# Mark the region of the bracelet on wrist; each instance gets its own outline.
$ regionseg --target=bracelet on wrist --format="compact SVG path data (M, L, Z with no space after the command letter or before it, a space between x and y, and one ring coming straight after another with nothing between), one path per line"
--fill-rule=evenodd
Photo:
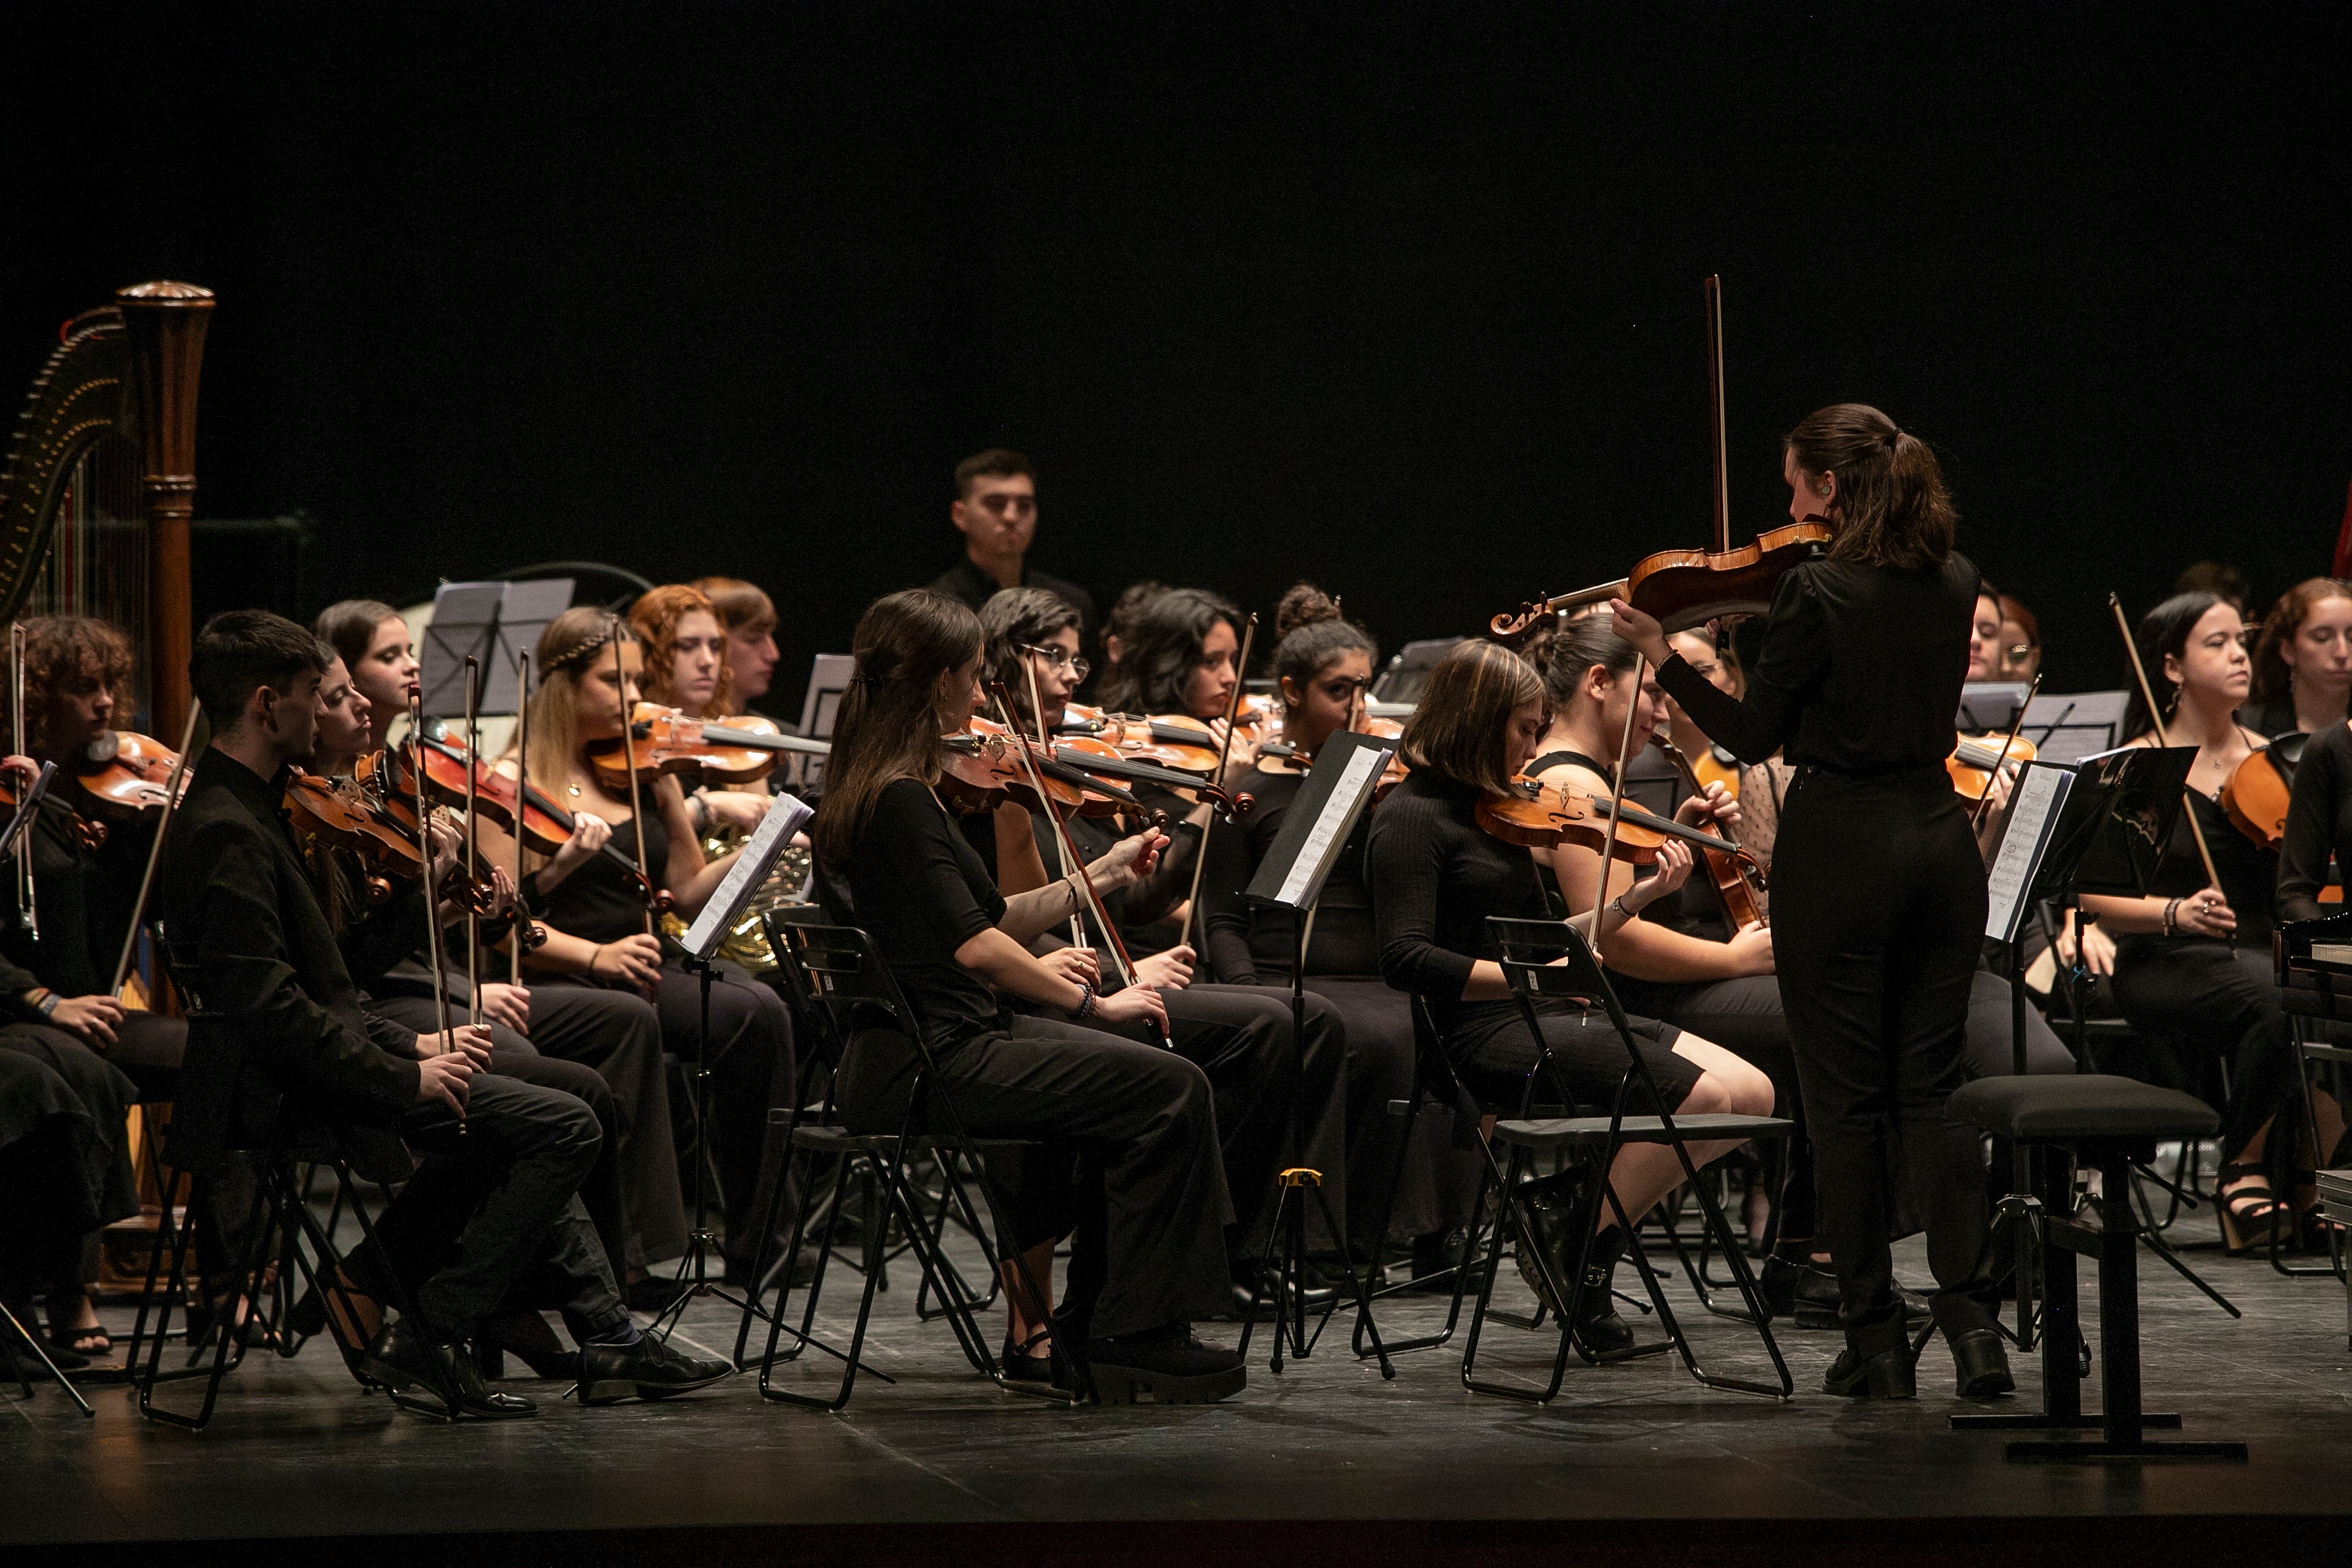
M1610 907L1614 910L1622 921L1629 922L1636 918L1635 913L1628 908L1624 902L1624 895L1621 893L1610 900Z
M1070 1014L1074 1019L1084 1019L1089 1016L1096 1011L1097 1000L1092 987L1084 981L1076 982L1080 994L1077 1003Z
M2170 936L2179 934L2178 913L2182 899L2175 898L2168 901L2163 910L2163 925L2164 934Z

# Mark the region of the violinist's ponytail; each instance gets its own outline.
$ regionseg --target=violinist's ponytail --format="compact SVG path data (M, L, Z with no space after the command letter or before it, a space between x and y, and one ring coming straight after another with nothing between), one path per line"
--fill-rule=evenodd
M1832 558L1904 571L1941 564L1953 550L1958 517L1932 449L1872 405L1843 403L1814 411L1791 432L1785 446L1807 479L1834 475L1836 493L1827 510L1834 533L1829 552Z

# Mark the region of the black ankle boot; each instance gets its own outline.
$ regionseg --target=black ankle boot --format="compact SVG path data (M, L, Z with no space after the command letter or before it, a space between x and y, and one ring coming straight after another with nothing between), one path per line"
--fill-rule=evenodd
M1612 1268L1627 1244L1623 1228L1614 1226L1593 1238L1572 1331L1587 1351L1597 1356L1629 1349L1635 1340L1632 1329L1616 1311L1612 1292Z
M1864 1397L1875 1400L1906 1400L1916 1397L1916 1363L1906 1345L1900 1345L1863 1359L1849 1343L1825 1374L1822 1387L1825 1394L1844 1397Z
M1969 1330L1948 1339L1955 1363L1957 1389L1960 1398L1987 1399L2012 1393L2015 1386L2000 1333L1992 1328Z
M1585 1214L1588 1197L1582 1164L1523 1184L1517 1192L1532 1216L1528 1234L1521 1235L1513 1252L1520 1277L1548 1310L1558 1312L1559 1305L1535 1259L1539 1255L1564 1287L1575 1262L1577 1220ZM1596 1242L1595 1260L1600 1259Z

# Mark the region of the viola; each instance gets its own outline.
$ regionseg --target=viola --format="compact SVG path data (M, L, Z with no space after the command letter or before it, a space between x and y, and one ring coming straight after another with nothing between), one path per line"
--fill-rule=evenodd
M2039 754L2033 742L2021 736L1989 733L1979 736L1962 736L1946 763L1956 792L1970 800L1982 800L2002 766L2032 761Z
M829 756L829 742L783 735L773 721L754 715L715 721L691 718L678 710L641 702L634 710L625 752L620 737L588 742L587 752L601 782L613 790L625 792L633 771L639 775L674 774L713 788L738 787L764 780L772 773L780 753L788 752Z
M118 819L135 819L149 812L159 812L164 805L172 773L179 764L179 756L152 738L131 731L109 731L91 742L77 769L77 782L100 816ZM184 772L180 788L184 798L188 778Z
M533 784L518 791L514 776L477 760L470 764L462 741L427 736L417 745L411 741L360 758L354 771L361 783L382 795L413 822L416 786L415 756L422 754L427 801L461 808L466 805L467 772L473 774L475 808L510 833L517 833L534 852L552 856L570 844L577 820ZM609 839L598 852L614 862L651 909L667 909L670 895L652 888L634 859Z
M1764 921L1764 910L1756 894L1767 887L1767 867L1750 854L1729 854L1710 847L1701 847L1702 858L1735 929ZM1675 763L1685 782L1695 794L1704 795L1703 784L1692 763L1678 748L1662 738L1654 737L1653 743Z
M2255 846L2275 851L2282 843L2294 778L2305 736L2299 732L2290 737L2279 737L2242 760L2232 769L2221 792L2221 805L2233 825Z
M1475 810L1480 827L1503 841L1531 848L1551 848L1566 841L1600 851L1608 841L1612 801L1567 784L1549 784L1523 776L1513 779L1507 793L1482 798ZM1669 837L1730 855L1755 868L1754 858L1734 842L1625 804L1618 809L1615 853L1634 865L1653 864Z

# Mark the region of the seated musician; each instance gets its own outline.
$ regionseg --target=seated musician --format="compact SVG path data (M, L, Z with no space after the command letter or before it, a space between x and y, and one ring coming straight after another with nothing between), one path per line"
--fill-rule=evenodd
M2005 680L2000 595L1990 582L1980 584L1972 618L1967 679L1970 683Z
M2042 668L2042 646L2037 618L2030 608L2013 596L2004 594L1999 599L2001 616L2000 680L2031 684Z
M131 1081L95 1054L79 1051L54 1068L42 1055L23 1051L13 1026L0 1033L0 1301L29 1334L37 1331L32 1300L41 1294L49 1313L45 1352L63 1371L78 1371L113 1348L91 1308L84 1260L100 1226L139 1212L136 1181L118 1132L137 1093ZM0 1350L0 1364L33 1365L24 1345Z
M1115 966L1114 944L1134 956L1138 980L1160 991L1172 1047L1205 1071L1212 1085L1235 1226L1228 1240L1235 1283L1249 1288L1279 1168L1305 1163L1323 1173L1325 1193L1337 1215L1347 1200L1345 1074L1348 1043L1343 1023L1318 994L1307 996L1301 1041L1286 997L1253 986L1194 984L1195 949L1147 929L1153 911L1181 904L1191 875L1188 865L1172 874L1162 858L1160 869L1101 896L1116 934L1105 934L1087 910L1076 929L1106 970ZM1079 633L1075 608L1043 589L1008 589L991 598L982 614L991 681L1005 687L1017 721L1028 733L1053 732L1087 665L1076 653ZM1050 819L1034 810L1026 825L1033 840L1002 851L994 825L988 817L966 817L968 836L1003 889L1018 889L1074 870ZM1115 849L1128 819L1079 816L1066 823L1077 859L1089 865ZM1138 791L1183 812L1190 802L1140 784ZM1310 1231L1318 1244L1335 1244L1312 1209ZM1034 678L1041 715L1032 712L1028 693Z
M26 620L24 669L26 758L11 759L14 787L26 788L45 761L59 767L28 834L37 933L10 917L0 935L0 994L9 998L11 1018L0 1036L0 1049L35 1057L93 1112L94 1169L108 1172L103 1202L108 1221L137 1211L121 1206L131 1167L125 1112L133 1100L172 1100L187 1037L184 1020L121 1004L112 984L155 828L155 811L133 818L94 802L78 781L94 745L109 742L116 716L127 710L133 655L124 636L100 620L57 615ZM78 1241L71 1268L47 1283L52 1348L86 1356L108 1354L111 1347L79 1275L81 1257ZM217 1263L218 1226L199 1226Z
M1107 1032L1164 1020L1161 994L1146 984L1097 993L1087 954L1066 949L1040 959L1028 943L1076 913L1080 897L1072 877L1005 898L936 793L943 732L961 732L978 708L985 643L978 619L955 600L918 589L887 595L862 616L853 643L858 675L843 701L814 836L820 866L847 881L858 921L873 937L915 1009L962 1125L976 1137L1040 1138L1045 1145L996 1173L1010 1211L996 1215L1003 1253L1049 1260L1054 1241L1075 1231L1066 1295L1052 1329L1061 1349L1086 1361L1106 1402L1152 1393L1164 1403L1225 1398L1246 1384L1239 1358L1192 1338L1191 1321L1225 1310L1230 1289L1223 1236L1228 1206L1209 1078L1180 1054ZM895 1035L867 1030L853 1037L836 1085L845 1122L861 1132L898 1132L919 1057ZM1088 868L1098 890L1114 891L1145 870L1164 839L1154 834L1129 839ZM1016 997L1048 1011L1014 1015L1003 999ZM1040 1343L1013 1344L1015 1353L1042 1355Z
M2221 784L2264 738L2242 728L2233 717L2248 693L2251 672L2241 618L2230 603L2200 591L2174 596L2147 612L2137 629L2137 643L2172 745L2197 747L2182 816L2144 898L2084 894L2083 911L2116 935L2112 994L2126 1019L2142 1034L2191 1049L2189 1067L2200 1081L2216 1058L2229 1061L2229 1095L2222 1110L2217 1206L2224 1242L2233 1254L2263 1247L2298 1225L2294 1196L2279 1197L2273 1172L2302 1187L2313 1166L2297 1133L2297 1061L2271 956L2273 902L2282 879L2279 855L2242 835L2217 802ZM2137 694L2126 717L2127 745L2156 746L2155 726ZM2333 1149L2343 1123L2331 1098L2315 1089L2324 1153ZM2190 813L2220 882L2208 876Z
M778 994L723 960L709 994L709 1037L702 1035L701 984L654 933L649 895L667 892L679 917L691 920L731 868L733 854L707 860L676 779L640 773L634 802L627 781L611 784L599 771L592 745L620 741L624 711L635 710L643 648L625 621L594 606L575 606L557 617L541 636L533 665L538 683L528 714L528 765L533 785L578 820L569 844L551 858L526 853L525 900L549 937L524 959L535 999L585 992L640 996L653 1004L666 1046L688 1062L706 1061L712 1077L716 1166L727 1224L726 1258L730 1278L740 1278L758 1255L756 1190L768 1108L789 1100L797 1083L790 1018ZM496 865L514 864L513 840L487 818L479 830L484 852Z
M161 884L161 912L179 962L192 964L212 1022L192 1035L188 1071L237 1071L246 1109L258 1112L281 1095L306 1116L394 1131L424 1162L377 1226L386 1258L411 1279L420 1315L391 1321L352 1362L361 1374L393 1388L397 1398L447 1415L504 1419L535 1413L531 1401L486 1388L462 1344L504 1306L527 1269L562 1282L564 1318L581 1344L579 1377L583 1403L698 1387L727 1373L727 1363L686 1357L634 1328L576 1191L595 1162L599 1131L586 1105L562 1092L482 1072L489 1053L485 1030L466 1027L425 1037L363 1011L280 808L288 770L314 756L322 649L310 632L266 611L215 615L195 637L190 680L214 730L173 827Z
M1100 639L1106 684L1123 660L1125 647L1137 621L1150 603L1167 590L1167 585L1156 581L1148 580L1130 584L1119 594L1102 626Z
M659 586L640 595L630 608L629 622L644 648L645 701L677 710L688 717L723 722L737 713L737 700L729 658L729 638L711 603L699 590L681 584ZM685 796L688 817L698 836L720 826L744 832L756 828L771 803L763 784L724 788L702 787L697 781Z
M726 636L725 666L739 703L753 711L769 695L779 656L773 636L778 625L777 609L767 593L751 583L728 576L709 576L695 579L689 585L703 594L714 609Z
M1383 973L1391 984L1424 996L1457 1071L1482 1103L1513 1108L1539 1055L1497 962L1487 917L1552 918L1532 852L1486 833L1475 818L1481 796L1498 793L1535 756L1549 716L1544 684L1520 657L1493 643L1469 639L1451 649L1433 669L1402 741L1411 774L1381 805L1368 841L1368 865ZM1667 1024L1636 1019L1636 1044L1670 1110L1767 1115L1775 1101L1768 1077L1722 1047ZM1564 1078L1540 1086L1547 1097L1563 1088L1577 1103L1611 1103L1629 1064L1617 1036L1559 1000L1540 1004L1546 1050ZM1606 1204L1602 1205L1575 1331L1595 1352L1631 1343L1631 1331L1614 1312L1607 1282L1627 1241ZM1608 1175L1626 1212L1636 1219L1683 1180L1679 1162L1669 1147L1622 1149ZM1612 901L1601 924L1602 948L1633 907L1640 891ZM1713 1162L1736 1144L1692 1144L1693 1160ZM1559 1237L1555 1260L1562 1269L1574 1256L1575 1237Z
M992 447L963 459L954 470L955 498L950 508L950 522L963 537L964 553L956 564L929 585L930 591L956 599L977 612L990 596L1003 588L1023 586L1041 588L1065 599L1079 612L1083 637L1091 636L1098 621L1092 595L1076 584L1029 567L1025 558L1034 541L1038 514L1034 468L1025 454Z
M2352 693L2352 584L2322 577L2305 580L2284 594L2263 619L2253 652L2250 702L2239 720L2262 736L2276 737L2296 732L2313 736L2344 727Z
M1219 824L1209 842L1202 885L1203 942L1213 976L1227 985L1290 986L1297 939L1289 920L1250 905L1243 898L1303 785L1307 763L1333 733L1352 727L1362 716L1362 692L1378 661L1377 647L1367 631L1343 619L1334 600L1303 582L1286 594L1274 618L1279 643L1273 660L1289 760L1265 755L1234 786L1255 802L1236 824ZM1357 1250L1369 1250L1396 1170L1398 1122L1387 1107L1415 1093L1413 1031L1408 999L1382 981L1362 854L1373 808L1359 818L1322 889L1309 933L1305 989L1339 1014L1347 1040L1348 1226ZM1465 1224L1480 1166L1474 1153L1452 1147L1450 1107L1425 1108L1414 1129L1415 1148L1394 1201L1390 1238L1414 1242L1416 1276L1439 1271L1447 1233Z
M581 1194L632 1304L653 1309L664 1304L662 1281L649 1281L649 1266L684 1251L686 1237L657 1018L650 1004L632 994L515 984L512 956L486 946L478 964L481 1014L490 1032L490 1071L571 1093L595 1111L601 1133L599 1159ZM463 1012L474 992L465 952L467 928L453 907L444 936L445 972L437 990L425 940L424 898L417 889L371 909L365 898L366 875L352 851L312 847L312 865L346 962L370 1011L424 1034L437 1028L440 994ZM372 602L352 600L324 611L316 626L332 656L321 679L319 741L310 771L331 777L348 776L360 755L382 751L394 716L405 710L414 687L415 661L362 660L367 686L351 677L342 648L396 633L405 649L405 625ZM529 1357L546 1348L518 1342L509 1346Z

